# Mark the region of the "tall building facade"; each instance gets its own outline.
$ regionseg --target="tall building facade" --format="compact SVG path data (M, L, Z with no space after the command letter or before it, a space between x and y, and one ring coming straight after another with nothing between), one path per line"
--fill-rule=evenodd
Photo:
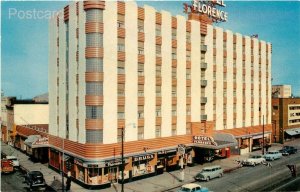
M118 179L120 168L120 143L124 132L125 152L125 178L130 179L147 173L157 174L159 168L177 165L182 156L185 164L205 155L194 148L207 148L208 144L212 150L228 151L233 143L228 141L226 145L216 144L218 140L230 141L230 135L239 141L238 146L242 145L242 136L247 135L248 143L254 134L258 139L263 137L262 128L264 124L266 131L264 137L269 137L271 125L271 44L217 27L195 15L190 14L188 20L183 16L173 16L167 11L158 12L151 6L138 7L135 2L120 2L86 1L69 4L54 18L50 20L49 79L49 100L50 108L49 141L53 148L49 153L50 165L61 170L65 159L72 161L72 176L87 185L102 185ZM178 145L186 147L184 153L180 152ZM67 158L62 157L62 150ZM241 133L237 130L246 130Z

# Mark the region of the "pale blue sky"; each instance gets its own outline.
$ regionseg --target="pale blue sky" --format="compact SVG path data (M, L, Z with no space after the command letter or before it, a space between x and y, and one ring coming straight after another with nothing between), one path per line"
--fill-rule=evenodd
M1 62L2 66L1 71L1 88L6 96L15 96L24 98L30 98L48 91L48 20L45 18L36 18L31 14L32 18L28 19L24 19L24 11L41 11L44 13L52 11L56 11L63 8L68 2L55 2L22 1L18 2L1 2L1 41L2 55ZM225 1L226 8L222 8L229 13L228 22L217 24L219 26L226 29L246 35L258 34L260 39L273 43L272 64L272 74L273 80L272 84L291 84L294 94L300 96L300 2L294 1ZM179 14L183 15L183 7L182 2L163 1L157 2L152 1L150 2L138 2L139 5L147 4L154 7L158 10L164 10L169 11L174 15ZM18 14L15 14L16 10Z

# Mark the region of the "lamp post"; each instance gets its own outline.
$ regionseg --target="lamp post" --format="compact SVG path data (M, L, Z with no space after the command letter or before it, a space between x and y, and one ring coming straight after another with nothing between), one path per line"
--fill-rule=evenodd
M121 170L121 192L124 192L124 128L123 126L121 137L122 137L121 140L121 144L122 142L121 147L121 159L122 163Z

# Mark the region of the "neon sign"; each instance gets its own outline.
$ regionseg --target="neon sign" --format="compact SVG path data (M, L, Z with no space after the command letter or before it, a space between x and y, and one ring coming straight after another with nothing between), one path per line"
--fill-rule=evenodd
M192 3L192 5L190 5L186 3L184 5L184 12L187 13L195 13L204 14L206 15L214 21L212 22L226 22L228 17L228 13L224 11L217 8L217 6L225 7L226 6L224 2L224 0L193 0Z

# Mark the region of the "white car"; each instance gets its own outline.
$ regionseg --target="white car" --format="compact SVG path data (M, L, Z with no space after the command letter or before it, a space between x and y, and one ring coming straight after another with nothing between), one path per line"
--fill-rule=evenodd
M278 151L268 151L270 152L266 152L268 153L264 156L266 160L272 160L272 161L276 159L280 159L282 157L282 153L281 153Z
M261 155L252 155L247 159L242 161L242 165L247 165L256 166L256 165L265 163L266 159Z
M13 164L13 167L19 167L20 165L19 166L19 162L17 158L18 157L12 156L6 156L6 159L11 160Z
M214 166L205 167L193 178L197 181L198 180L202 180L209 181L211 179L218 177L222 177L224 173L224 170L220 167L222 166L216 165Z

